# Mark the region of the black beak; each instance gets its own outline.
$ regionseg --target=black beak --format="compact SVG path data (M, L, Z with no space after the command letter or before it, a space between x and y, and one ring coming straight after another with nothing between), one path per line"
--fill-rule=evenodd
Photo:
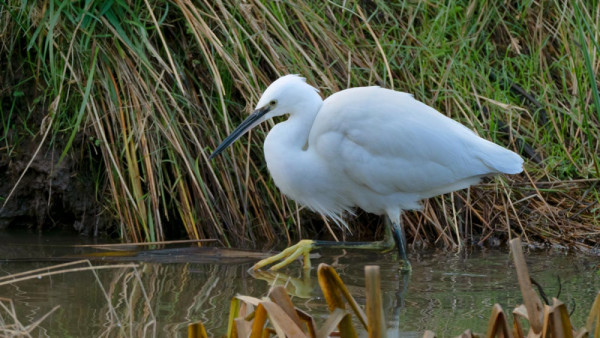
M263 107L256 110L251 114L226 138L222 142L213 152L210 156L209 160L213 159L214 157L218 155L230 145L243 135L249 130L256 126L261 117L270 111L272 106L271 105L267 105Z

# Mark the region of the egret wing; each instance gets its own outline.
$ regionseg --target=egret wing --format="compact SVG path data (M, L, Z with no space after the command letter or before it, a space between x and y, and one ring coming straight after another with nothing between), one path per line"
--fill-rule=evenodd
M400 192L417 194L425 196L443 193L445 187L453 187L466 180L471 183L482 176L500 171L486 163L485 153L502 151L511 152L480 138L467 128L415 99L409 94L376 87L364 87L345 90L330 96L324 103L314 122L309 138L309 146L314 147L316 152L323 157L337 174L344 175L356 183L384 195Z

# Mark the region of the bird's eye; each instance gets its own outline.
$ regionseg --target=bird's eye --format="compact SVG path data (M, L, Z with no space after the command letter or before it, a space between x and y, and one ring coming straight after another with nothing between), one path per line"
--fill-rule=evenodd
M277 102L276 100L273 100L269 102L270 107L271 106L275 106Z

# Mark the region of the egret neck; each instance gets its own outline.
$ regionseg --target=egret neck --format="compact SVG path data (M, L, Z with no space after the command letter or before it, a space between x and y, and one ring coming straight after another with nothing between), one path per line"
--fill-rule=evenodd
M276 124L267 135L264 144L264 153L268 168L271 175L279 188L288 196L304 199L302 186L306 184L301 178L312 177L321 169L316 167L312 163L300 164L308 160L308 138L316 116L323 102L319 94L312 90L313 95L308 99L291 106L288 112L289 117L286 121Z
M276 124L267 135L264 145L264 151L267 163L275 161L295 160L294 157L301 151L305 151L308 141L309 134L316 116L323 102L319 94L313 91L314 95L310 100L303 101L292 107L288 113L289 117L286 121Z

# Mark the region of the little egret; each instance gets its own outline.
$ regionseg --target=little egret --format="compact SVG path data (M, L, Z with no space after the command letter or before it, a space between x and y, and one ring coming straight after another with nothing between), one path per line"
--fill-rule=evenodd
M410 264L407 257L405 235L401 225L401 210L420 209L419 200L466 188L477 183L482 177L501 173L514 174L523 171L523 159L514 152L481 138L468 128L415 99L409 94L375 86L346 89L332 95L323 101L317 89L307 84L305 79L296 75L286 75L273 82L262 95L253 113L219 145L211 155L211 160L249 130L266 120L286 113L290 118L272 127L264 142L264 153L268 169L277 187L287 196L299 203L334 220L339 225L347 226L341 215L358 207L370 213L387 216L391 222L387 222L385 240L371 244L344 243L340 246L379 248L397 246L404 268L410 270ZM270 269L282 268L303 254L305 268L310 266L309 252L313 248L324 245L324 241L303 240L275 256L263 260L254 265L254 270L281 260Z

